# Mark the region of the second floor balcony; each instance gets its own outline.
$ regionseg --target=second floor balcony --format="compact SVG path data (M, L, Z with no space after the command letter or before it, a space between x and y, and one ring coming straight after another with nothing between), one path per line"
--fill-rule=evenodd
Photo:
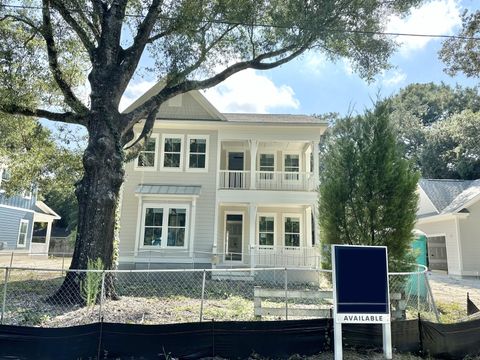
M316 189L315 178L313 172L276 171L253 171L253 177L251 171L227 170L221 170L219 174L219 189L247 190L251 190L255 189L260 190L273 190L296 191L315 191Z
M230 140L223 140L220 144L220 160L218 174L218 188L222 190L246 190L301 191L315 191L318 185L318 143L311 141L260 141L250 140L246 141Z

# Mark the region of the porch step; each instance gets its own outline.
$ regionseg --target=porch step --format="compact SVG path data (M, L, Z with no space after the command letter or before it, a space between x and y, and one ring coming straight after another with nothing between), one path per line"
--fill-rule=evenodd
M254 277L251 273L250 271L213 271L212 274L212 280L222 280L243 281L254 281Z

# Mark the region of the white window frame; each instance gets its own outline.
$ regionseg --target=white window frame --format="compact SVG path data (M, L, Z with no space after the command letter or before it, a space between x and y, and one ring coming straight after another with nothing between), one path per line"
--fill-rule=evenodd
M210 144L209 139L209 135L187 135L186 148L186 171L193 172L208 172L208 164L209 148ZM205 157L205 167L203 168L191 168L189 164L190 164L190 140L192 139L202 139L206 140Z
M294 151L296 152L283 152L282 155L282 170L284 174L283 175L283 180L288 181L293 181L297 182L301 180L301 174L303 170L302 163L302 156L301 152ZM285 160L287 155L298 155L299 160L299 164L298 179L291 179L286 175L290 175L294 172L289 172L289 174L287 174L287 172L285 168Z
M29 225L30 221L26 219L21 219L20 222L18 234L17 243L17 247L20 248L25 248L27 243L27 238L29 227ZM22 244L19 243L21 232L22 224L26 224L26 230L25 234L24 243Z
M277 225L278 227L277 218L277 214L275 213L257 213L256 230L256 244L259 248L266 249L274 249L274 248L277 244L278 240L277 239ZM260 217L273 217L274 221L273 238L273 245L260 245Z
M274 160L273 165L273 171L271 171L271 178L267 179L268 178L262 179L260 180L263 181L271 181L275 180L275 177L277 169L277 154L274 152L262 151L257 154L257 167L256 171L263 173L267 173L267 171L261 170L261 155L272 155Z
M290 250L294 251L298 249L298 250L302 248L302 241L304 236L303 225L303 214L299 213L286 213L282 214L282 246L287 249ZM285 234L286 236L285 227L285 222L286 218L298 218L299 220L299 247L288 245L288 247L285 243Z
M139 166L138 163L139 156L136 157L134 161L134 170L139 171L156 171L157 169L158 158L159 144L159 135L157 132L156 134L152 134L150 137L151 139L155 139L155 149L154 164L155 165L146 167L147 166Z
M154 250L152 249L173 250L183 250L187 249L190 239L189 235L190 227L190 204L160 203L144 203L142 209L141 221L139 225L141 230L140 237L139 248L141 249ZM173 208L180 209L186 209L185 228L185 237L184 246L167 246L168 238L168 218L169 210ZM160 246L154 245L144 245L146 210L148 208L162 208L163 210L161 244Z
M169 172L182 172L184 168L185 138L184 134L162 134L160 163L160 168L162 171ZM164 150L165 148L165 140L168 138L180 139L180 144L181 148L180 151L180 162L179 167L166 167L164 166L165 154Z

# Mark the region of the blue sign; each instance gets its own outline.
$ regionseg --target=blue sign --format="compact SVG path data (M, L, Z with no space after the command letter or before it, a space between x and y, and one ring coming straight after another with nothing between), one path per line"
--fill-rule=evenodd
M384 323L390 320L389 302L388 269L387 251L386 247L334 245L332 253L333 258L334 290L337 322L364 323Z

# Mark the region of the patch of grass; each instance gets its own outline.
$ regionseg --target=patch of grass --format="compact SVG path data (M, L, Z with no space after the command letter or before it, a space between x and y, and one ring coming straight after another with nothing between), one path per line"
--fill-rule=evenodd
M440 323L452 323L459 322L467 316L465 307L458 303L450 302L438 302L437 307L440 314Z

